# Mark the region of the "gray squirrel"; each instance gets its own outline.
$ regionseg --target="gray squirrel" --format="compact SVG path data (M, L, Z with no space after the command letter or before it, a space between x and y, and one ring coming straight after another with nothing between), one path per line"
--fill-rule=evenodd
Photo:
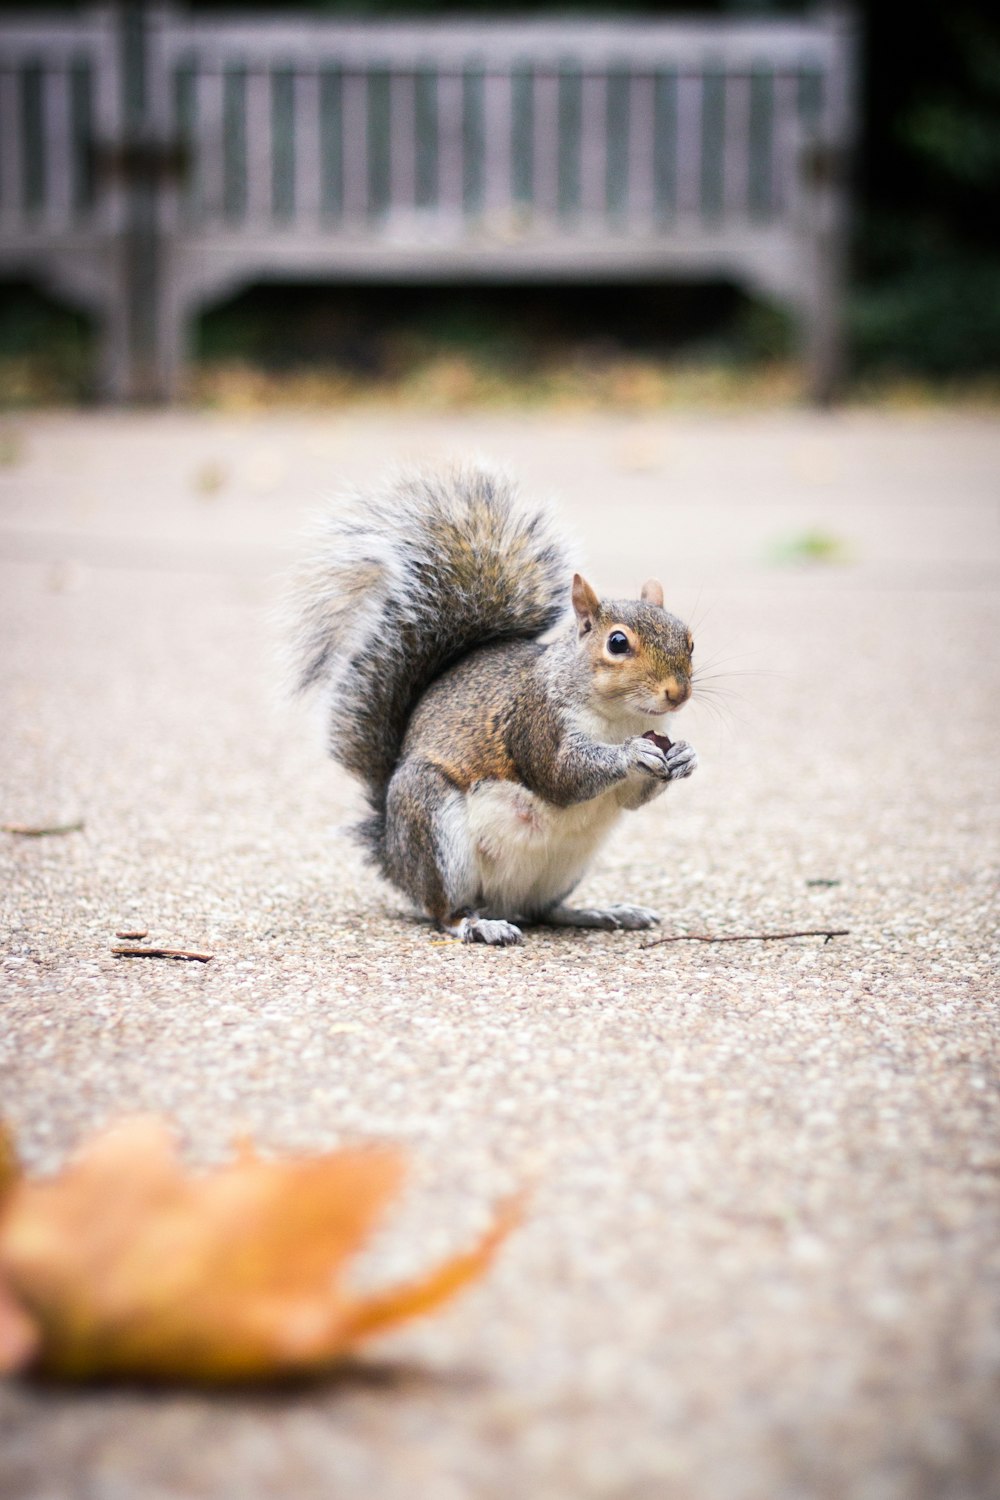
M637 600L601 600L579 574L572 575L566 545L546 508L525 506L505 474L480 464L440 472L412 471L327 513L293 590L295 664L299 690L322 686L328 699L330 755L366 786L371 815L355 831L378 869L445 932L466 941L505 946L521 942L524 924L640 930L659 921L657 913L636 905L578 909L563 904L621 812L640 807L696 768L695 750L662 734L664 718L690 698L693 642L685 624L664 610L662 587L651 578ZM572 602L573 618L547 642L540 639L561 620Z

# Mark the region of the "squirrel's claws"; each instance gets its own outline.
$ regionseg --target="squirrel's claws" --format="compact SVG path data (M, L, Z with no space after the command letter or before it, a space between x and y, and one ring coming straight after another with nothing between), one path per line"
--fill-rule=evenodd
M631 741L632 762L635 767L664 781L670 781L689 777L697 767L697 753L687 741L676 741L665 751L644 736Z
M664 751L645 738L639 737L630 742L632 766L662 780L670 779L668 762Z
M684 741L676 741L665 754L665 758L669 780L683 779L691 775L697 767L698 762L697 753L691 745Z
M462 941L466 943L482 943L497 946L509 946L519 944L524 940L521 929L512 923L498 919L487 919L473 916L463 919Z

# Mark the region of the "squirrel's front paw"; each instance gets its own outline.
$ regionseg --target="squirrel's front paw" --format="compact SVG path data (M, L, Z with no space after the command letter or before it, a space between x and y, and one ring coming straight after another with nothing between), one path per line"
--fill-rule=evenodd
M664 750L663 756L667 763L667 781L678 781L697 770L698 757L696 748L688 743L686 739L676 739L668 750Z
M682 779L691 775L697 767L698 761L696 752L690 744L684 741L678 741L673 743L665 753L668 780Z
M687 741L674 742L664 749L647 737L638 737L628 742L628 749L630 757L630 769L637 769L665 782L686 778L697 768L697 754Z
M647 773L660 780L666 781L670 779L670 775L666 752L660 748L651 740L644 737L637 737L630 740L626 747L629 759L628 769Z

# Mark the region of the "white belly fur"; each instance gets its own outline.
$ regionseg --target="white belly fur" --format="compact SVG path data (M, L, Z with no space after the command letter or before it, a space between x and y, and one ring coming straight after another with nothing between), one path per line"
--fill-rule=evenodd
M621 811L615 789L587 801L565 808L554 807L515 783L489 780L473 788L465 797L468 826L483 913L510 918L537 913L552 905L578 882L601 841L606 837Z

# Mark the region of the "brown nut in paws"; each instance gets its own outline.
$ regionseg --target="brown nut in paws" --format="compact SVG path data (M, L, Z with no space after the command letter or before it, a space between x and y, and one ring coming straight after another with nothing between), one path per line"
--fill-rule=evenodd
M673 742L665 735L658 734L651 730L644 733L642 737L651 741L664 753L671 749Z

